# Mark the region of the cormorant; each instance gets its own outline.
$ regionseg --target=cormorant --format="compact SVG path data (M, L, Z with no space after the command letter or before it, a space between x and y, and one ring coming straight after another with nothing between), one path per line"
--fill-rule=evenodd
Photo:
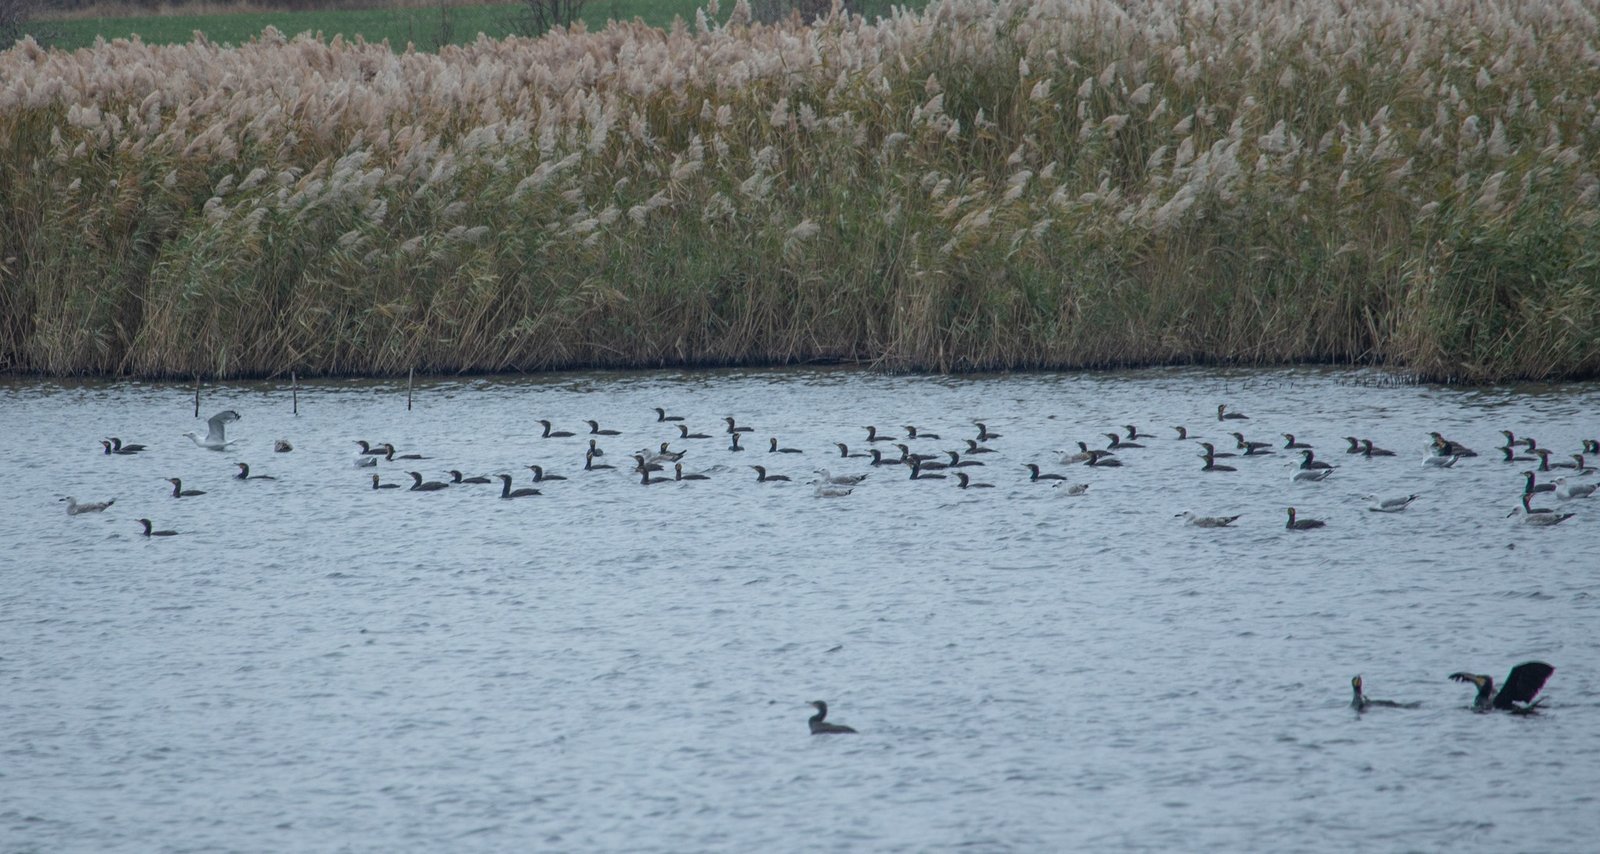
M1357 675L1352 678L1351 683L1353 691L1353 698L1350 706L1359 713L1373 707L1402 708L1416 708L1420 705L1414 702L1410 703L1402 703L1390 700L1372 699L1365 696L1363 692L1363 683L1361 675Z
M809 726L811 734L815 735L822 734L856 734L857 730L845 725L830 723L825 721L828 711L827 703L823 701L812 701L809 705L817 709L817 713L809 718Z
M1496 693L1493 678L1487 675L1458 672L1451 674L1448 678L1460 682L1471 682L1478 688L1473 703L1474 711L1506 710L1518 714L1530 714L1536 710L1538 703L1534 699L1554 671L1554 667L1544 662L1530 661L1513 667L1501 688Z
M1309 530L1324 527L1326 523L1324 521L1313 519L1297 519L1295 507L1288 507L1287 510L1288 519L1285 527L1291 530Z

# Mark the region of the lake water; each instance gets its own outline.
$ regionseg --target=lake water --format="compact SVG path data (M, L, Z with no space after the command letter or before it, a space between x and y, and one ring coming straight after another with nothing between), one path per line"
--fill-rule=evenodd
M1600 817L1600 501L1535 501L1578 515L1550 529L1510 520L1530 464L1500 461L1501 428L1533 436L1563 457L1600 432L1600 384L1457 389L1385 384L1379 374L1339 371L1156 371L968 377L890 377L845 370L627 373L420 381L408 413L405 384L331 381L302 387L297 418L283 384L205 388L202 414L237 409L227 452L193 447L192 389L176 385L0 383L0 722L0 851L1350 850L1593 851ZM908 423L944 437L912 442L915 451L962 448L980 419L998 433L974 491L837 456L835 440L864 448L868 423L899 437ZM1249 439L1277 442L1290 431L1339 468L1327 482L1291 483L1291 456L1228 460L1239 472L1201 474L1194 441L1178 442L1172 424L1218 441L1217 404L1226 402ZM539 439L538 417L581 434L589 417L624 434L599 440L609 463L667 440L711 480L643 486L622 471L581 472L586 437ZM1471 714L1472 689L1445 678L1461 669L1495 676L1530 658L1554 664L1543 715ZM531 499L500 501L498 483L426 493L370 490L371 476L511 473L528 487L530 462L567 477ZM1132 423L1152 435L1115 470L1060 465L1053 451ZM819 466L872 475L848 497L818 498L803 481ZM1431 429L1484 454L1439 471L1420 462ZM431 459L357 469L355 440L386 441ZM811 737L807 701L820 699L859 736ZM1091 485L1081 497L1026 480L1026 461ZM1356 673L1370 696L1421 703L1357 715L1348 706ZM1343 435L1367 436L1400 456L1368 460L1343 454ZM1421 494L1403 514L1368 513L1365 494ZM137 457L104 456L97 441L111 434L152 446ZM1183 525L1184 511L1243 516L1221 531ZM107 512L68 517L58 497L117 501ZM742 454L728 451L723 416L754 426ZM656 405L716 438L681 442ZM1284 529L1287 505L1328 525L1305 533ZM233 481L238 460L276 481ZM757 484L750 463L798 481ZM208 494L175 500L167 476ZM180 535L145 539L136 518ZM804 454L767 454L769 436Z

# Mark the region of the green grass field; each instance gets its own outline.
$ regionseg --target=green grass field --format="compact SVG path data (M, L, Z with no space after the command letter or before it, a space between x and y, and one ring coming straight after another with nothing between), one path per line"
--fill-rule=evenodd
M374 43L387 39L392 47L401 51L409 42L421 50L436 50L440 45L472 42L480 33L499 38L513 33L523 12L522 3L477 6L305 12L271 12L247 14L162 16L36 21L33 28L38 41L67 50L90 46L98 36L109 40L137 35L147 43L158 44L188 42L195 31L203 31L212 43L238 45L271 26L289 35L310 31L322 33L328 40L341 33L348 41L359 35ZM676 16L692 23L696 10L704 5L704 0L592 0L585 9L585 19L591 31L603 27L608 20L631 20L637 17L652 25L667 27ZM888 14L889 0L856 4L869 14ZM722 15L726 17L733 4L724 2ZM921 1L899 4L920 7Z

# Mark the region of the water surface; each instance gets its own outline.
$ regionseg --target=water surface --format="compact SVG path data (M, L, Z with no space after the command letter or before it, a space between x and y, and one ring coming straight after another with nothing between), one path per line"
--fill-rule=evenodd
M1599 432L1600 385L1459 389L1390 385L1366 373L1162 371L986 377L899 377L821 370L575 375L420 382L409 413L404 384L332 381L301 388L296 418L285 386L256 384L205 389L202 414L236 408L238 448L216 453L191 446L192 389L165 384L0 384L0 544L0 721L0 847L8 851L559 850L1227 850L1436 849L1589 850L1600 827L1599 510L1581 501L1567 524L1540 530L1510 520L1527 466L1491 457L1504 427L1566 454ZM905 423L942 434L913 450L961 448L977 419L1000 433L972 492L839 458L832 441L863 447L867 423L901 437ZM1251 415L1241 428L1251 440L1292 432L1340 468L1326 483L1291 484L1288 456L1234 461L1236 475L1201 475L1193 442L1176 442L1171 424L1219 441L1218 402ZM509 472L527 487L529 462L567 476L534 499L499 501L497 483L427 494L370 490L370 472L352 465L358 437L431 457L377 468L384 480ZM610 462L668 439L711 481L643 486L626 473L581 471L585 438L539 440L537 417L582 434L588 417L625 435L600 440ZM1467 712L1472 691L1445 678L1462 668L1495 676L1530 658L1555 664L1546 713L1533 719ZM1053 451L1132 423L1154 435L1116 471L1060 466ZM821 500L803 482L755 484L752 462L805 481L816 467L873 473L850 497ZM1441 472L1419 464L1430 429L1485 453ZM1360 672L1371 696L1421 702L1417 709L1351 713L1348 680ZM862 735L817 739L805 729L813 698ZM1025 461L1091 485L1082 497L1026 481ZM1347 458L1339 437L1354 433L1400 453L1389 461ZM1367 513L1364 493L1422 495L1404 514ZM1173 517L1182 511L1243 516L1231 530L1198 530ZM716 439L685 442L654 417L658 405ZM112 434L153 446L137 457L104 457L97 441ZM57 497L118 501L105 513L67 518ZM728 452L721 418L753 425L743 453ZM1304 534L1283 529L1288 504L1329 525ZM180 536L145 540L134 520L145 515ZM236 460L278 481L233 481ZM208 494L171 499L167 476ZM766 454L771 435L804 455Z

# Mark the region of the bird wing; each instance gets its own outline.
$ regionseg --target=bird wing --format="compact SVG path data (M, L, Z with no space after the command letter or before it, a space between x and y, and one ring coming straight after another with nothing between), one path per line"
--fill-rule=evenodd
M1526 703L1531 702L1554 671L1554 667L1544 662L1532 661L1517 665L1512 669L1505 682L1494 699L1494 707L1498 709L1507 709L1517 702Z
M241 416L234 410L224 410L212 416L208 421L208 433L206 439L207 444L226 442L225 435L225 427L227 423L239 420Z

